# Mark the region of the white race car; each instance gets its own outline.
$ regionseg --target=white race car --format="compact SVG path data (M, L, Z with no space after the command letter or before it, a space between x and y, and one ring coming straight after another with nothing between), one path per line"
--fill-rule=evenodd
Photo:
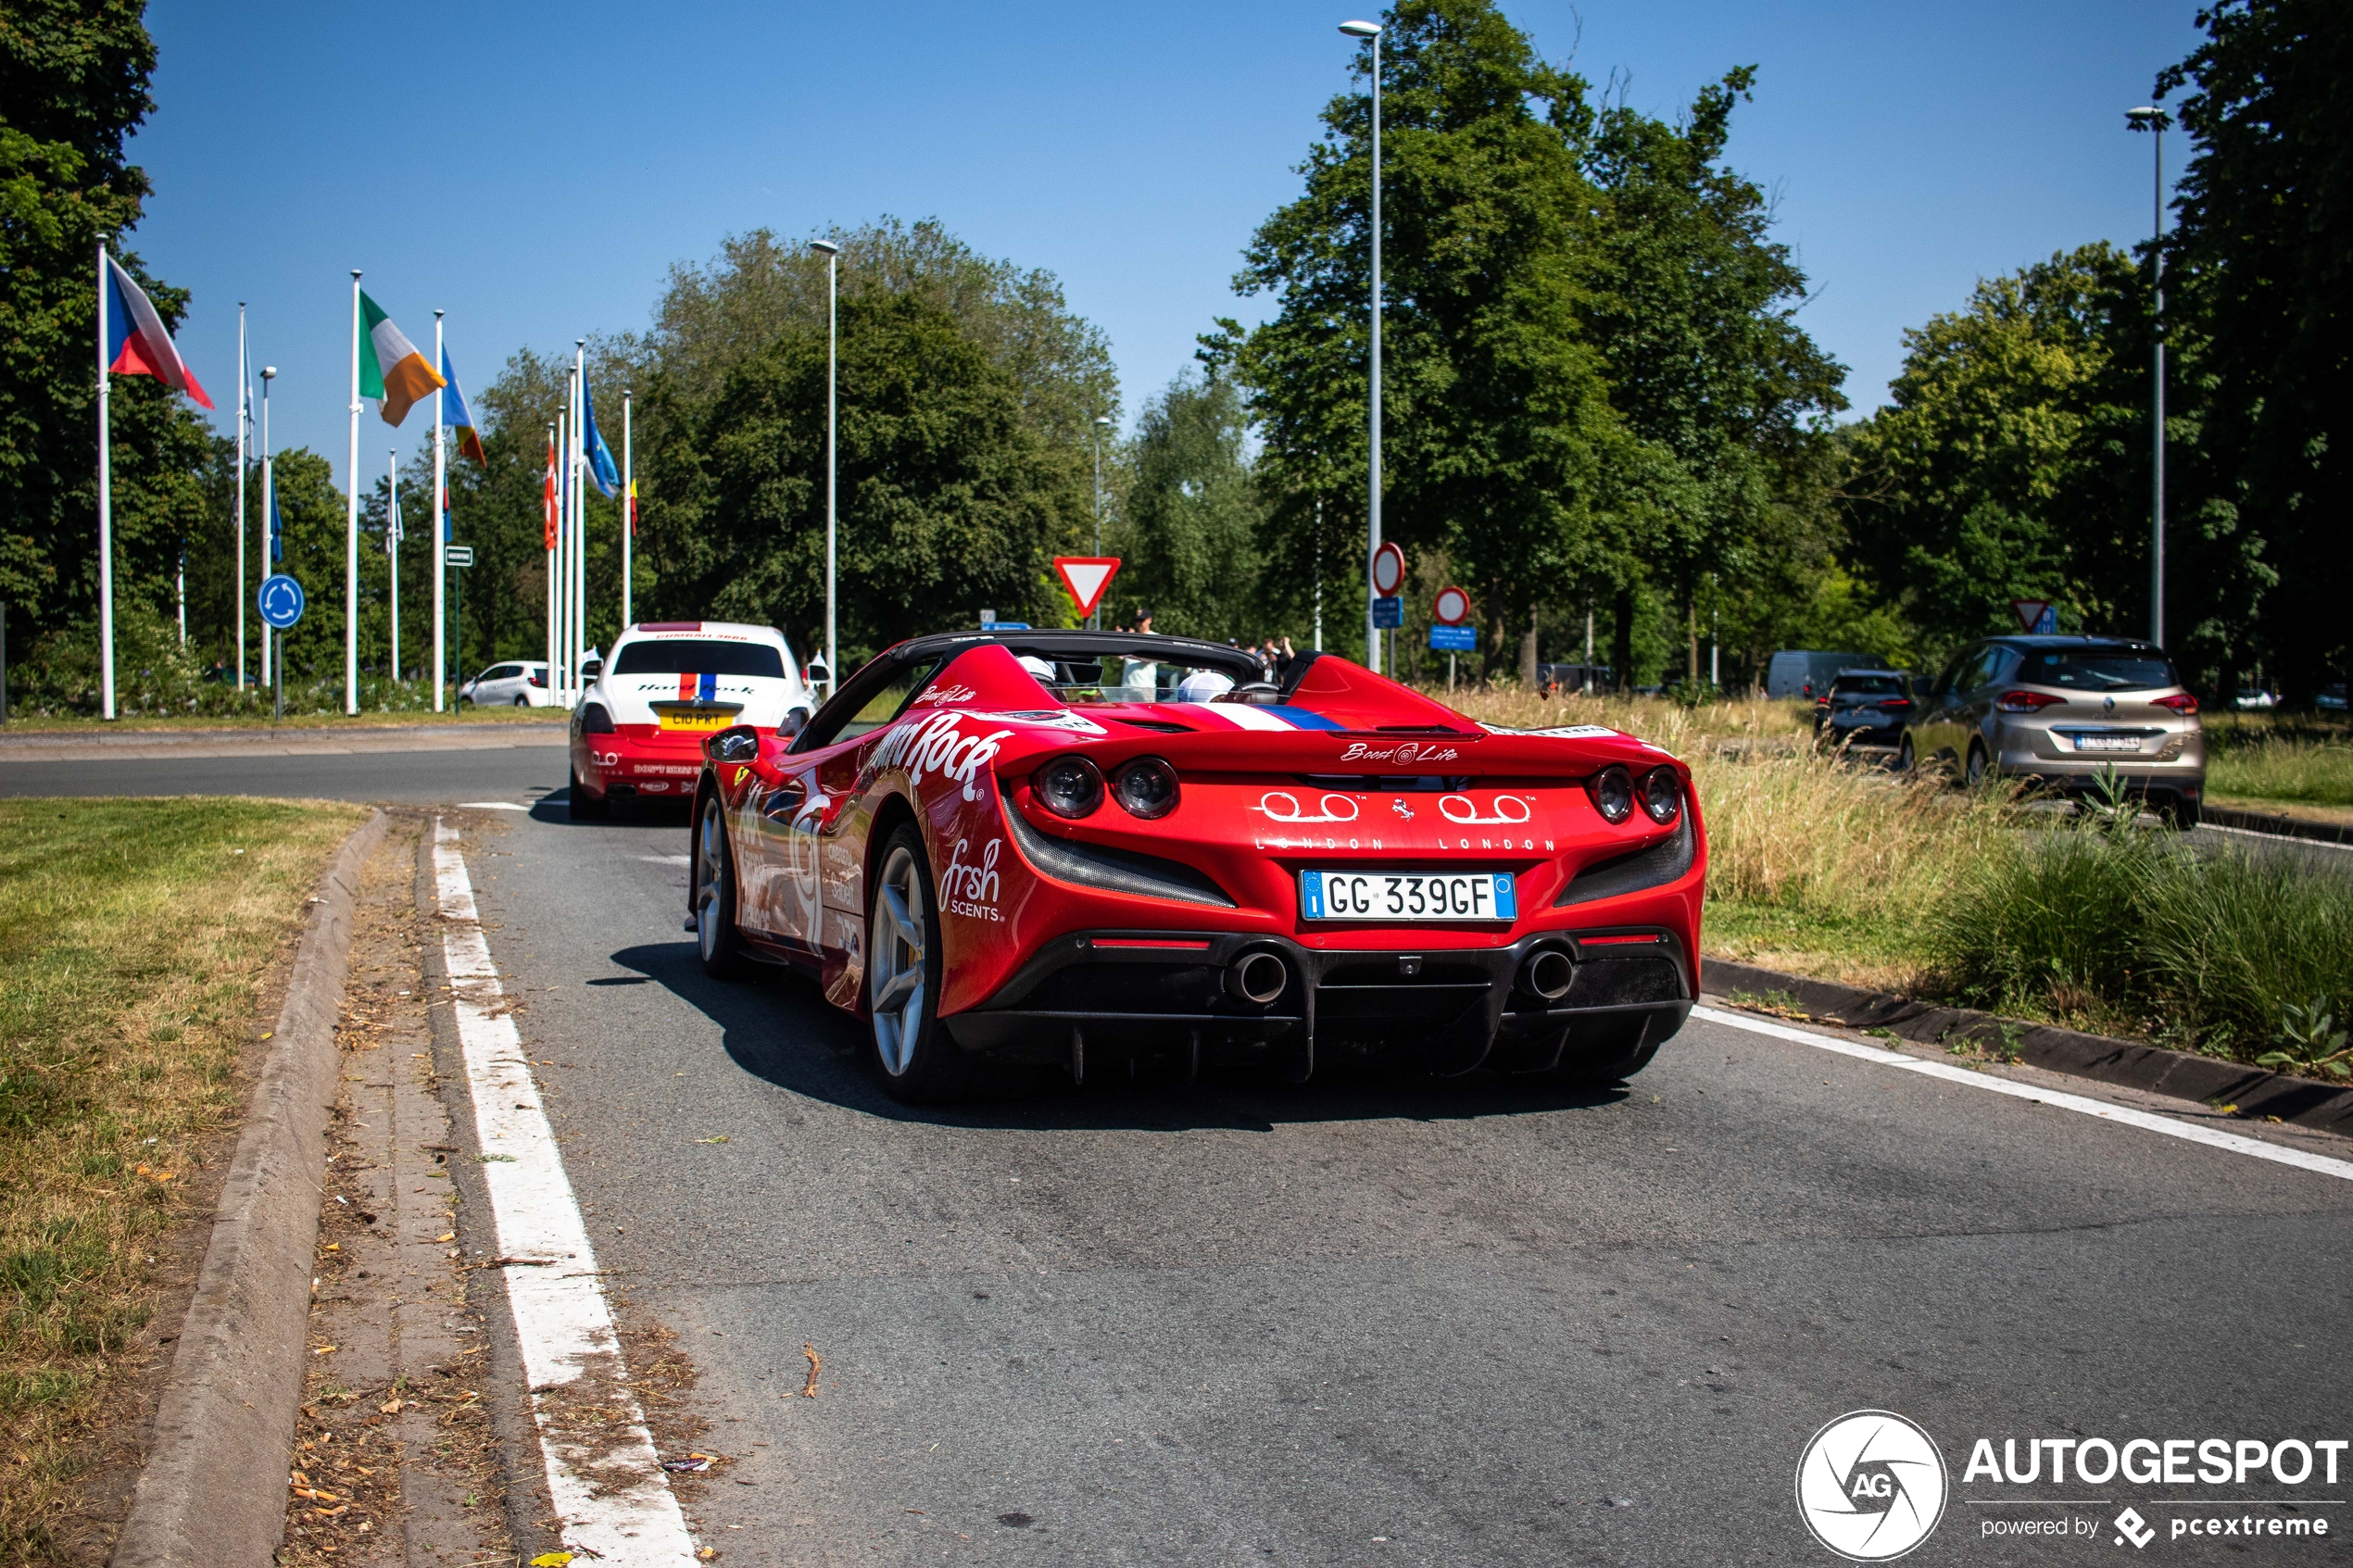
M570 810L576 820L608 816L614 799L673 797L691 799L703 759L701 742L710 734L739 724L794 734L817 704L783 634L773 627L721 622L653 622L631 626L616 640L575 709L571 727Z

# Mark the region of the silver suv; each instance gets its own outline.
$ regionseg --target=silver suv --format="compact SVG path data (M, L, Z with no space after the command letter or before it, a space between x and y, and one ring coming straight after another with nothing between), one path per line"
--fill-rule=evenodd
M1976 643L1950 663L1914 706L1900 742L1898 768L1907 769L1923 758L1952 768L1972 785L1990 774L2035 780L2052 792L2080 796L2095 793L2109 779L2183 827L2196 825L2207 768L2197 699L2182 686L2165 652L2146 642L2078 636L2013 636Z

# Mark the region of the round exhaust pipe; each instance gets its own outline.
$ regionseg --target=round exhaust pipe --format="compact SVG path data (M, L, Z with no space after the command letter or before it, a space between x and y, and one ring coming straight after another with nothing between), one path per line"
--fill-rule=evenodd
M1546 947L1532 953L1523 963L1518 978L1521 990L1548 1002L1558 1000L1568 992L1573 979L1574 966L1567 955L1557 948Z
M1252 1005L1267 1006L1280 998L1289 985L1289 967L1280 957L1270 951L1259 950L1247 953L1227 967L1225 976L1226 985L1231 995Z

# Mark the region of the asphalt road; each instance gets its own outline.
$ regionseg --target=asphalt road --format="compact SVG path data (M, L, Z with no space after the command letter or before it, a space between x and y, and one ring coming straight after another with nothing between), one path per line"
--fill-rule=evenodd
M528 800L568 783L568 752L560 734L550 746L388 752L157 758L92 757L69 760L19 761L0 755L0 797L240 795L427 805L491 800Z
M795 977L722 985L703 979L683 933L684 822L572 825L554 806L474 819L466 846L496 959L525 1003L518 1015L608 1278L634 1313L667 1323L699 1367L709 1445L743 1461L689 1505L702 1537L742 1562L1810 1563L1833 1562L1800 1524L1792 1481L1808 1435L1843 1411L1879 1407L1918 1420L1943 1446L1955 1500L1915 1562L2045 1562L2115 1557L2106 1520L2130 1500L2163 1528L2182 1499L2277 1498L2279 1486L1996 1486L1961 1474L1974 1438L2343 1436L2353 1373L2344 1325L2353 1184L1696 1021L1627 1089L1574 1098L1486 1081L1273 1085L1235 1076L1187 1089L1048 1079L1034 1098L916 1112L884 1098L859 1061L860 1032ZM2096 1540L1986 1540L1987 1519L2072 1515L2102 1521ZM2336 1507L2330 1539L2256 1543L2252 1561L2345 1561L2353 1508ZM800 1399L806 1341L825 1358L822 1396ZM1966 1499L2093 1499L2099 1506L2033 1510ZM2226 1548L2158 1539L2170 1559Z

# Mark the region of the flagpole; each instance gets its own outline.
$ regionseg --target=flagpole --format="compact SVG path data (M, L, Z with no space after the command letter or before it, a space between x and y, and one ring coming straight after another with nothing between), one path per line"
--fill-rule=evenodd
M274 542L276 536L271 519L275 517L273 460L270 448L270 384L276 373L274 366L264 366L262 371L261 425L262 471L264 485L264 529ZM266 621L261 627L261 678L265 686L271 684L272 671L282 669L283 636L274 634ZM272 564L269 549L264 547L264 577L270 576ZM283 677L282 672L277 683L282 690ZM273 658L282 662L273 665Z
M632 391L624 386L624 437L622 546L621 623L624 632L633 622L632 575L635 502L634 484L634 453L632 425Z
M563 455L568 442L569 397L567 389L567 405L556 422L554 461L557 481L556 491L557 534L552 580L555 583L554 616L555 630L549 684L550 699L563 706L568 674L568 634L566 630L569 604L567 580L569 520L566 501Z
M390 675L396 686L399 680L400 641L399 637L397 547L399 541L397 487L397 449L388 447L388 483L386 521L389 592Z
M239 304L239 406L237 417L237 485L235 569L236 682L240 694L246 686L246 655L244 588L245 584L247 429L249 412L248 360L245 301Z
M102 239L97 245L97 360L98 527L102 717L108 721L116 718L111 552L111 500L109 412L109 374L107 347L110 292L106 245Z
M574 425L576 521L578 524L574 544L575 566L573 577L576 688L585 696L585 658L587 642L585 624L585 443L587 400L585 375L585 338L575 340L574 384L581 417Z
M556 588L557 537L551 534L547 540L547 676L548 687L552 695L556 679L557 626L556 620L557 595ZM549 469L553 469L556 447L557 429L555 420L547 424L547 447ZM547 478L552 479L552 470Z
M445 648L446 508L447 505L444 435L444 390L436 387L434 440L434 482L432 527L434 572L432 600L434 627L432 670L434 686L433 711L444 711ZM446 380L447 375L443 343L443 310L435 309L435 371Z
M361 270L352 270L352 316L348 421L348 480L346 531L346 716L356 716L359 710L357 695L359 606L359 458L360 293Z

